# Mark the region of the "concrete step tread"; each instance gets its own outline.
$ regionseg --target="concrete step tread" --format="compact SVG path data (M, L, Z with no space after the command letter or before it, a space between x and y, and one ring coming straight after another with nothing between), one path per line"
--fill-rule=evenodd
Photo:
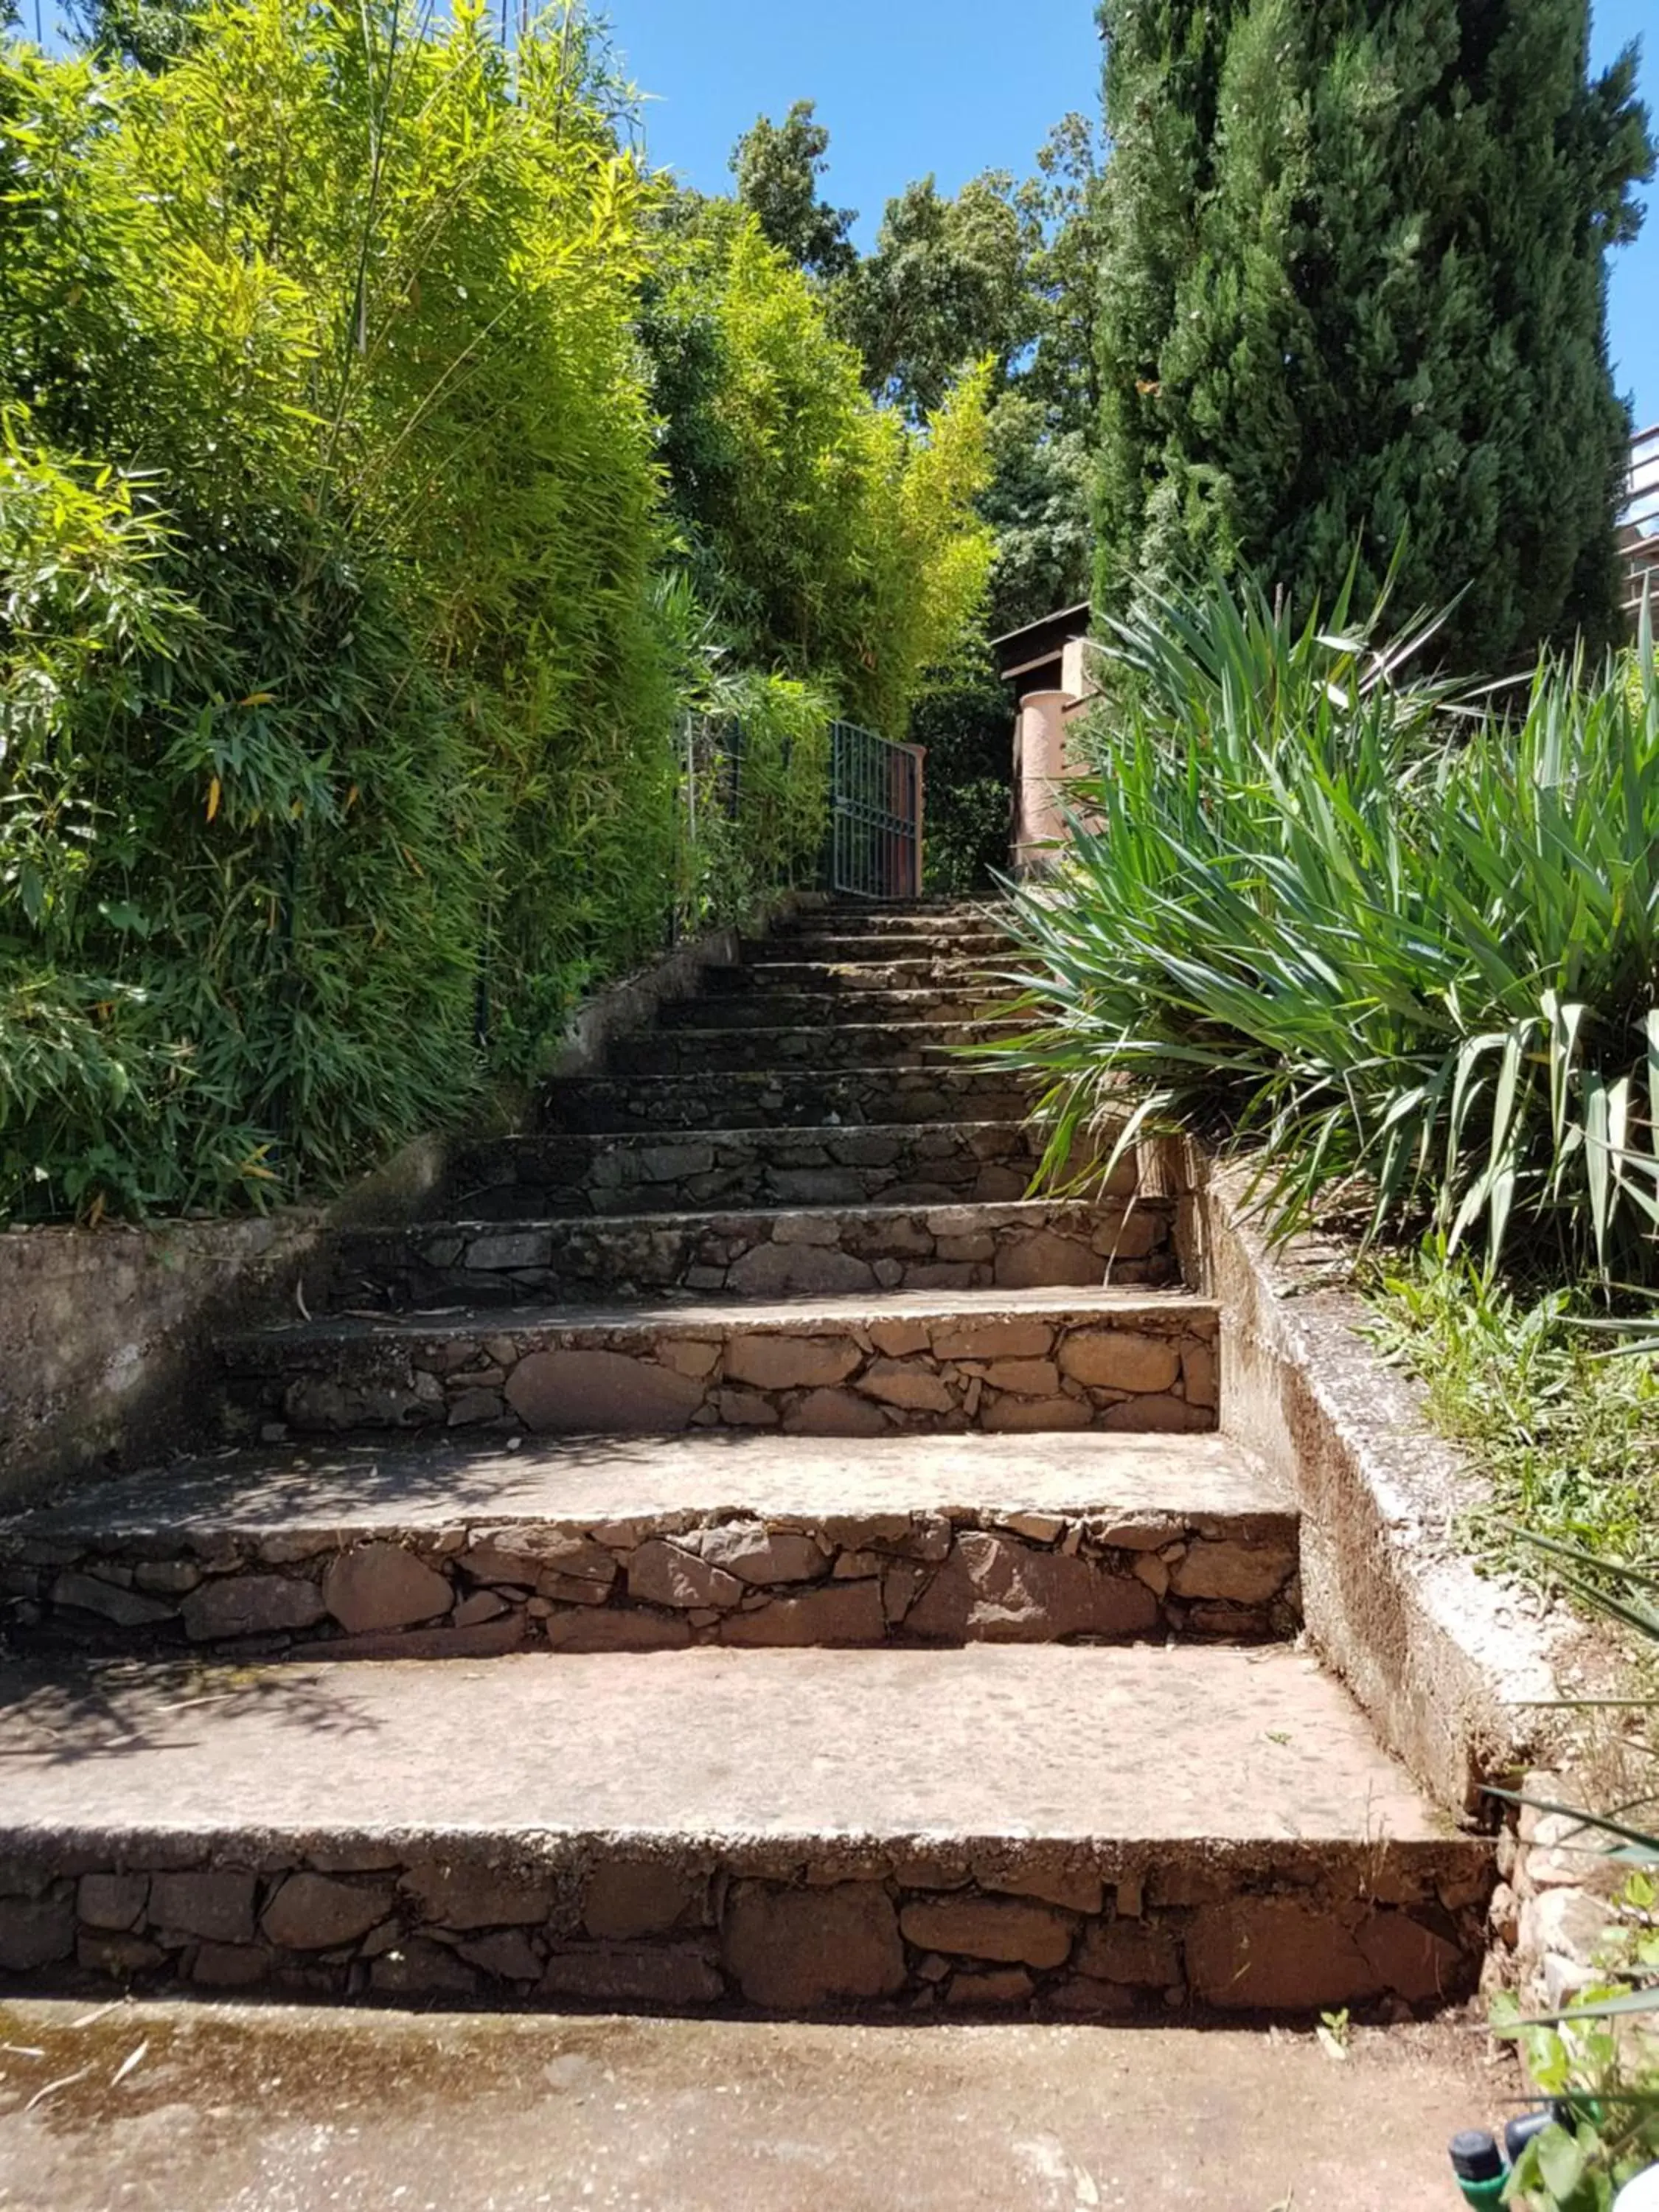
M489 1428L498 1433L665 1433L706 1427L784 1429L787 1433L880 1437L903 1431L1209 1432L1217 1427L1218 1312L1212 1301L1127 1287L1103 1291L846 1290L836 1296L773 1299L730 1292L642 1305L469 1304L411 1313L356 1313L221 1340L230 1417L246 1437L282 1421L305 1433Z
M1005 910L969 906L926 913L830 907L800 913L772 927L765 941L779 942L815 933L886 933L917 936L937 934L943 939L970 930L1001 935L1008 927Z
M522 1215L506 1222L493 1217L447 1214L404 1224L343 1228L330 1233L340 1245L392 1239L426 1241L449 1234L489 1238L547 1232L562 1235L593 1232L602 1235L709 1228L728 1224L738 1228L787 1222L825 1229L854 1222L876 1226L915 1218L936 1219L943 1232L960 1237L1002 1225L1064 1221L1082 1224L1103 1213L1103 1201L1094 1198L1036 1198L1001 1200L948 1200L936 1202L737 1205L675 1207L601 1216ZM797 1241L808 1245L840 1240L804 1234Z
M671 1188L652 1206L577 1214L534 1205L515 1212L331 1232L307 1276L312 1309L437 1310L456 1303L517 1306L554 1299L580 1303L684 1296L766 1302L885 1289L941 1293L995 1287L1164 1284L1178 1279L1172 1202L1161 1199L966 1199L948 1194L894 1204L861 1202L836 1193L835 1204L746 1205L740 1195L700 1206Z
M1313 2035L1211 2027L960 2025L960 2013L896 2024L592 2019L467 2012L453 1995L442 2011L343 2014L314 2007L139 2003L87 2027L87 2002L15 2002L10 2039L40 2055L9 2059L15 2102L0 2121L0 2166L52 2212L109 2212L114 2156L130 2211L227 2212L227 2207L443 2206L452 2212L533 2212L537 2207L732 2212L1048 2212L1097 2203L1176 2212L1259 2212L1273 2203L1358 2212L1448 2212L1444 2144L1458 2129L1507 2117L1526 2091L1518 2068L1460 2021L1352 2030L1349 2063L1334 2064ZM121 2087L119 2134L112 2137L107 2063L82 2075L118 2032L147 2055ZM29 2091L64 2078L76 2083L28 2114ZM227 2083L258 2082L258 2094L227 2098Z
M571 1134L632 1134L636 1130L678 1130L690 1135L721 1125L720 1115L744 1112L749 1098L769 1128L870 1128L940 1123L953 1103L994 1097L1001 1114L1035 1089L1038 1075L1017 1068L950 1057L944 1067L923 1068L862 1064L855 1068L692 1068L681 1073L646 1067L633 1075L567 1075L549 1090L549 1115L602 1109L635 1115L614 1128L571 1131ZM907 1093L921 1093L922 1109L910 1125L896 1118ZM779 1121L778 1113L788 1113L799 1105L799 1121Z
M408 1857L483 1839L549 1859L582 1840L678 1849L715 1858L730 1873L767 1873L903 1850L995 1849L1006 1865L1080 1848L1103 1870L1135 1845L1225 1855L1256 1850L1314 1864L1325 1846L1455 1851L1449 1826L1375 1743L1359 1711L1312 1660L1288 1650L975 1647L948 1651L688 1651L544 1658L527 1655L436 1668L408 1662L241 1668L219 1680L169 1667L133 1667L97 1683L7 1672L0 1743L9 1786L0 1820L0 1856L70 1835L88 1860L103 1842L136 1863L168 1840L226 1852L388 1844Z
M958 1122L775 1124L751 1129L638 1129L606 1134L524 1133L471 1142L452 1162L447 1190L432 1200L428 1220L444 1215L497 1223L524 1218L621 1218L658 1210L947 1206L965 1203L1015 1204L1027 1198L1046 1140L1042 1129L1013 1117ZM1124 1198L1137 1187L1135 1160L1121 1161L1101 1194ZM1079 1171L1091 1160L1103 1164L1102 1137L1081 1143L1073 1158Z
M795 957L809 962L870 963L903 958L1001 960L1013 952L1009 939L999 931L963 928L931 937L912 933L833 933L823 930L804 931L748 944L743 948L745 964L761 956Z
M867 1027L972 1025L1017 1015L1020 996L1012 985L981 982L958 984L941 982L918 988L890 989L873 986L854 992L763 988L744 994L723 993L675 1002L659 1011L656 1029L679 1034L730 1029L785 1031Z
M979 1022L847 1022L841 1014L841 1002L825 998L825 1020L800 1024L797 1022L786 1022L780 1029L784 1036L799 1028L809 1036L816 1036L821 1029L868 1030L888 1029L926 1029L931 1030L981 1030L985 1029L1012 1029L1007 1018L988 1018ZM699 1036L699 1030L681 1030L681 1036ZM924 994L906 994L931 999L931 990ZM705 1000L699 1000L699 1005L708 1005ZM717 1030L717 1036L723 1036L723 1030Z
M424 1313L288 1322L222 1339L240 1355L265 1348L279 1359L283 1346L355 1339L467 1337L505 1329L521 1335L538 1328L650 1332L665 1327L714 1336L729 1328L744 1334L797 1335L849 1331L888 1320L945 1323L961 1316L1036 1319L1060 1324L1174 1328L1193 1322L1212 1329L1219 1315L1215 1300L1185 1291L1106 1287L1096 1290L875 1292L837 1298L805 1298L776 1304L701 1300L624 1306L458 1307Z
M1045 1133L1024 1121L1004 1116L911 1123L844 1122L830 1120L817 1124L776 1124L725 1128L699 1127L694 1131L636 1129L602 1133L555 1131L509 1132L469 1145L467 1152L507 1156L567 1148L586 1152L596 1147L652 1150L685 1145L735 1144L748 1149L805 1147L852 1138L863 1141L890 1141L909 1146L927 1137L949 1139L953 1144L970 1144L975 1137L1029 1134L1040 1152ZM655 1080L672 1082L683 1079L662 1078Z
M1018 1037L1030 1024L1025 1019L993 1017L979 1022L839 1022L829 1014L823 1022L784 1022L758 1029L730 1029L717 1024L702 1030L686 1026L656 1029L620 1041L632 1053L648 1053L653 1045L691 1049L693 1045L728 1046L734 1043L759 1044L768 1039L782 1047L786 1040L825 1040L829 1037L853 1037L863 1047L882 1037L896 1037L934 1053L957 1051L1000 1037ZM854 1066L854 1061L836 1060L838 1069ZM785 1060L799 1060L802 1053L785 1053Z
M849 898L804 908L775 926L775 934L820 924L861 923L877 927L939 927L958 921L981 921L995 926L1011 911L1006 902L985 899L924 899L879 900Z
M326 1660L475 1659L539 1644L557 1653L666 1650L713 1643L738 1648L1133 1640L1259 1641L1295 1634L1300 1519L1290 1503L1237 1448L1095 1437L1046 1460L1002 1440L923 1436L912 1451L884 1435L862 1450L844 1443L703 1433L672 1438L415 1450L396 1441L372 1452L326 1444L281 1455L246 1451L129 1480L0 1526L0 1590L9 1592L18 1648L86 1647L155 1655L186 1646L269 1658L305 1647Z
M549 1526L687 1528L741 1516L781 1527L900 1515L978 1521L1018 1516L1123 1525L1178 1516L1209 1534L1292 1528L1297 1510L1283 1487L1240 1444L1215 1436L1129 1437L1081 1432L1055 1440L966 1435L840 1440L709 1431L671 1437L531 1440L517 1449L317 1446L286 1453L236 1450L70 1492L63 1502L0 1522L0 1557L27 1540L48 1545L96 1540L324 1533L338 1546L387 1534Z
M860 1024L861 1004L871 997L896 1003L888 1019L926 1014L928 1009L963 995L967 985L946 980L872 985L851 990L772 981L769 970L753 967L742 972L754 981L744 993L715 993L668 1003L670 1017L689 1016L695 1012L711 1016L729 1014L733 999L740 996L743 1004L802 1009L793 1025L814 1025L820 1018L838 1026ZM1002 987L998 997L982 1001L989 1011L1015 995L1013 986L1000 977L971 978ZM970 1016L945 1015L945 1021L968 1019ZM834 969L816 969L814 974L834 974Z
M1020 1004L1024 994L1017 980L966 962L946 969L941 963L917 963L916 971L896 975L890 967L848 968L825 963L735 969L711 978L696 1004L721 1019L738 1004L810 1003L814 1009L828 1006L832 1020L857 1023L882 1018L884 1009L919 1016L927 1004L955 1002L963 1013L976 1016ZM684 1010L694 1002L682 1000L674 1004Z
M842 996L855 996L866 975L873 978L873 988L908 988L904 984L891 986L883 979L896 975L920 979L915 988L935 978L973 980L989 975L991 980L1007 980L988 969L986 958L957 954L910 951L888 958L854 957L843 960L788 957L772 960L755 958L744 964L725 964L705 971L705 988L739 990L748 986L751 979L772 988L815 988L812 979L823 979ZM769 947L792 952L795 948Z
M652 1205L581 1215L526 1206L509 1218L481 1215L331 1233L308 1277L312 1308L437 1310L455 1303L514 1305L553 1299L581 1303L688 1295L767 1302L884 1289L898 1291L1174 1282L1181 1272L1171 1246L1175 1207L1165 1199L961 1199L872 1204L836 1193L834 1204L746 1205L739 1195L702 1206L671 1187Z

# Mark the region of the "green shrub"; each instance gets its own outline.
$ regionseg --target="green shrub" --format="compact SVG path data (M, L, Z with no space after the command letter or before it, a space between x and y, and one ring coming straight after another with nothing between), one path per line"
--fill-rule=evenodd
M1101 739L1101 770L1078 794L1089 817L1054 884L1020 896L1014 926L1032 976L1033 1029L1009 1050L1020 1065L1048 1073L1058 1161L1079 1122L1136 1097L1141 1115L1228 1129L1255 1150L1262 1203L1285 1226L1358 1181L1374 1231L1431 1225L1453 1248L1482 1232L1489 1261L1530 1245L1572 1273L1651 1276L1659 1139L1659 682L1649 636L1636 667L1543 662L1522 698L1480 713L1406 669L1424 626L1384 650L1377 617L1359 620L1344 594L1327 622L1296 619L1252 587L1215 586L1191 601L1160 601L1116 633L1117 720Z
M785 889L816 879L829 821L831 707L823 694L787 678L741 676L712 684L704 711L688 717L682 733L683 823L675 921L680 930L740 923Z
M289 0L204 0L155 71L0 52L0 1215L222 1206L335 1182L418 1132L455 1120L485 1082L532 1076L583 990L659 948L673 922L732 915L817 865L831 713L902 726L925 664L949 647L978 599L988 546L971 508L983 470L981 394L969 386L922 439L871 405L810 288L732 211L688 276L658 216L672 198L623 148L630 96L580 9L557 9L505 51L477 0L417 23L400 0L341 11ZM686 828L685 713L738 720L746 741L742 803ZM690 331L665 424L653 413L640 307L684 284ZM665 512L664 463L701 453L708 508Z
M934 672L913 712L908 737L925 748L925 887L931 895L951 896L991 895L996 875L1007 866L1009 854L1013 713L1012 696L981 650L964 653L951 668Z
M11 1120L9 1163L40 1207L216 1204L243 1186L331 1181L462 1108L486 1071L474 1038L483 981L495 1066L527 1073L582 982L658 942L672 889L675 697L653 609L659 492L631 325L647 190L617 147L596 60L556 26L507 58L473 9L417 37L392 4L353 14L256 0L204 9L188 52L154 78L9 51L0 70L0 113L12 189L0 258L0 363L33 444L5 481L4 564L14 610L33 568L71 577L87 565L65 489L100 481L85 453L125 486L127 568L158 611L143 628L68 586L6 635L8 698L51 688L58 719L32 782L9 744L4 787L14 844L29 822L49 844L66 809L80 826L70 882L48 916L7 898L12 975L3 1048L28 1079ZM46 771L63 787L57 816L42 810Z

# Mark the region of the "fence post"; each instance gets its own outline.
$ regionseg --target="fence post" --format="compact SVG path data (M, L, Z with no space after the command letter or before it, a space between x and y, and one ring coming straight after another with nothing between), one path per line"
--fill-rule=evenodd
M925 877L926 786L926 762L927 747L911 744L908 748L914 759L914 868L913 895L919 899L923 894Z

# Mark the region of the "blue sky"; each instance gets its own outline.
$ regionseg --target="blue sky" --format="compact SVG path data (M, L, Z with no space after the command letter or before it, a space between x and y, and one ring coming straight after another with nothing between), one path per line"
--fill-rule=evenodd
M652 96L647 125L651 155L703 190L726 188L731 145L761 112L780 118L796 98L814 98L834 139L828 196L860 212L860 240L868 243L885 201L910 179L933 170L947 191L988 167L1026 173L1050 124L1070 108L1096 112L1100 52L1091 0L608 0L617 37L635 82ZM1612 343L1621 388L1634 394L1640 423L1659 422L1659 185L1653 186L1648 232L1615 260ZM1659 0L1595 0L1595 47L1598 64L1644 30L1644 88L1650 106L1659 110Z

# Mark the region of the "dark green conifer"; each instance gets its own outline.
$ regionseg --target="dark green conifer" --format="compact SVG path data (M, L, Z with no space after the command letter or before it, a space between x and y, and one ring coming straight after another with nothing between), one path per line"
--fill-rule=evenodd
M1617 629L1613 524L1631 428L1606 357L1607 257L1640 222L1631 190L1654 166L1632 54L1592 82L1584 0L1105 0L1108 122L1116 144L1106 191L1097 592L1109 608L1135 587L1218 558L1306 599L1331 596L1357 542L1370 588L1403 537L1402 604L1439 605L1463 592L1446 648L1464 666L1501 671L1577 629L1599 643Z

